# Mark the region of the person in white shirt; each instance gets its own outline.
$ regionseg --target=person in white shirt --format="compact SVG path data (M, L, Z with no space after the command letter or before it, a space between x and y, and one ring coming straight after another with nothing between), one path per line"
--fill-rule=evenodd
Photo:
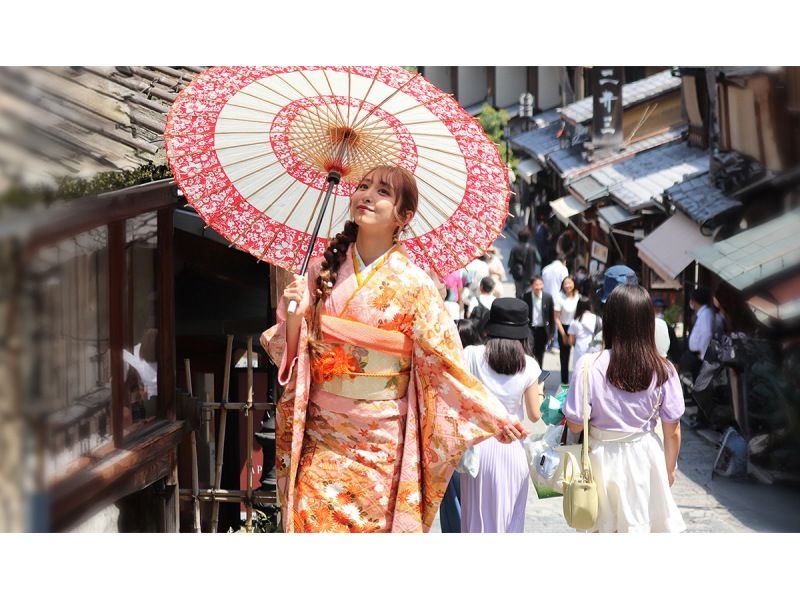
M470 299L479 295L479 285L481 280L485 277L490 276L489 266L486 255L477 258L465 266L468 275L469 281L468 285L464 289L464 294L463 299L468 304Z
M571 350L567 329L572 321L577 308L578 301L580 297L575 286L574 280L568 275L562 282L561 290L555 297L554 313L556 326L558 330L559 336L561 371L562 384L569 384L569 362Z
M490 310L493 302L496 298L493 293L495 282L491 276L487 276L480 280L479 289L479 294L471 298L467 308L467 318L471 318L474 310L480 304L488 310Z
M715 314L713 310L710 306L710 294L709 290L703 287L699 287L692 292L690 299L690 306L692 310L696 312L695 321L690 334L688 342L688 347L691 352L695 353L701 361L711 340L713 333Z
M544 283L544 291L553 297L556 302L561 289L561 285L564 279L569 276L569 272L566 266L566 256L560 255L544 268L541 275ZM558 335L555 335L552 343L555 350L559 345L559 340Z
M489 274L495 282L493 293L494 297L499 297L503 296L503 289L501 283L507 280L506 271L495 247L490 247L487 251L488 260L487 263L489 270Z
M561 286L564 279L569 276L569 272L566 266L566 257L561 255L542 270L542 279L544 283L544 291L554 297L557 297L561 290Z
M602 348L602 342L596 343L592 343L596 336L601 330L601 318L592 312L590 300L588 298L581 296L578 301L574 317L568 327L569 342L573 348L573 372L577 363L584 354L590 352L599 352Z

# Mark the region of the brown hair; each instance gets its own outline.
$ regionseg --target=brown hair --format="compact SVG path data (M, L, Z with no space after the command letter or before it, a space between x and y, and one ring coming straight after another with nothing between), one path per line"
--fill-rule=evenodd
M309 344L312 359L319 356L325 349L325 344L320 341L320 322L321 308L325 301L329 297L336 282L340 266L346 257L350 245L356 241L359 226L353 221L346 221L343 232L337 234L325 250L320 270L315 282L316 290L312 302L312 308L309 326ZM394 216L401 223L404 219L404 214L409 211L416 213L418 202L418 191L414 176L406 169L396 166L380 165L365 173L361 180L374 173L380 177L380 181L387 184L395 194ZM401 231L399 225L393 237L396 243Z
M603 310L603 339L606 348L611 349L609 365L607 371L607 380L611 385L628 392L637 392L649 388L655 375L657 386L664 385L673 366L659 355L655 343L655 313L649 294L644 288L638 285L624 284L616 287L610 294Z
M484 357L487 363L492 370L500 374L509 375L513 375L523 371L526 366L526 354L533 352L528 339L522 340L494 337L487 339L485 345L486 347Z

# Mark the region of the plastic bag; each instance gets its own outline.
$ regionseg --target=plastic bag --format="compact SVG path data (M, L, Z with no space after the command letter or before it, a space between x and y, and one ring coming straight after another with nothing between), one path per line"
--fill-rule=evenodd
M560 423L564 417L562 408L567 396L568 389L568 385L562 385L555 396L550 395L546 396L540 408L541 412L541 418L543 422L549 425L555 425Z
M472 478L476 477L479 471L479 460L478 447L474 445L467 449L456 467L456 471L460 473L468 473Z
M561 495L561 483L563 479L562 456L557 449L560 443L564 429L564 425L549 425L544 434L537 436L529 435L523 442L528 463L530 476L537 494L538 498L542 499Z

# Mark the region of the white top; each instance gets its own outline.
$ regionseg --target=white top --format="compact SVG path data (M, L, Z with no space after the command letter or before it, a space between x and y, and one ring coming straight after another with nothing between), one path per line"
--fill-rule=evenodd
M655 324L655 342L658 352L662 357L666 357L670 346L670 342L667 322L656 315Z
M478 306L479 300L482 305L488 309L491 309L491 306L495 298L495 296L491 294L481 294L477 297L473 296L470 300L467 311L468 317L470 317L473 310Z
M571 323L577 308L577 304L580 298L580 294L576 291L572 297L567 297L562 293L559 292L555 297L554 310L560 312L560 322L565 326Z
M512 375L499 374L490 368L485 359L485 345L470 345L465 348L463 358L465 368L485 385L487 391L498 399L505 407L509 413L516 416L521 422L524 418L523 405L524 393L531 385L535 384L542 371L533 357L526 355L526 367L522 372Z
M545 325L543 314L542 301L543 303L543 294L537 297L533 292L531 293L532 301L531 326L540 327Z
M360 255L356 246L354 244L354 250L355 256L357 261L358 269L362 277L365 276L376 267L377 264L380 264L381 259L388 253L394 249L394 245L368 265L366 265L363 259Z
M544 291L548 293L555 299L561 291L561 285L563 281L569 274L567 267L559 260L555 260L542 270L542 277L544 285Z
M579 320L573 319L569 325L568 334L575 335L575 344L573 348L573 366L586 353L593 337L598 318L596 315L590 312L584 312Z
M484 277L489 277L489 267L488 263L476 258L465 267L471 277L470 280L469 287L474 294L478 294L480 282Z
M714 312L709 306L704 305L697 312L695 323L688 340L688 346L690 351L699 352L701 358L703 357L712 337L713 330Z

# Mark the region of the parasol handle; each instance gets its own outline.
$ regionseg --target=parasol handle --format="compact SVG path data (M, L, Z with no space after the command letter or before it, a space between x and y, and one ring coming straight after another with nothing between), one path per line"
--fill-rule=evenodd
M314 248L326 209L328 203L334 187L340 182L342 174L335 170L328 171L327 181L328 185L318 218L312 233L307 253L301 265L300 276L306 273L309 261ZM288 314L295 314L297 307L297 302L292 299L287 307Z

